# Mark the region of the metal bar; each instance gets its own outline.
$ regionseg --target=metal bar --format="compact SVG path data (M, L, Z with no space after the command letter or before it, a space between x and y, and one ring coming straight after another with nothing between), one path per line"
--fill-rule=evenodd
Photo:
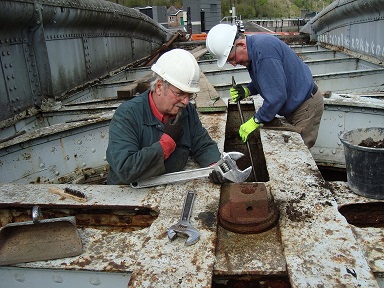
M202 178L204 177L208 177L209 175L214 169L213 167L206 167L204 168L187 170L164 174L159 176L155 176L147 179L131 183L131 187L136 188L141 188L150 187L172 183L194 179Z
M253 173L255 182L257 181L257 179L254 162L253 163L253 159L250 147L248 140L246 140L247 149L248 151ZM241 124L245 124L243 114L241 108L240 100L238 101L237 102L237 106L239 113L241 121ZM236 82L234 78L234 76L232 76L232 86L234 87L236 86Z

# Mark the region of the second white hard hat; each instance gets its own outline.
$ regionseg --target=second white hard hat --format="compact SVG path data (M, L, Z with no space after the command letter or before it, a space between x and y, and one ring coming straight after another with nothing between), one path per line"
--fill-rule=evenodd
M222 24L218 24L211 28L207 36L206 41L206 46L209 51L217 58L217 65L219 68L223 67L226 62L229 55L233 46L233 43L237 33L237 25Z
M200 91L199 85L200 75L200 70L196 60L193 55L189 52L185 50L181 49L174 49L165 53L152 65L151 70L168 82L179 89L184 92L191 93L195 93Z

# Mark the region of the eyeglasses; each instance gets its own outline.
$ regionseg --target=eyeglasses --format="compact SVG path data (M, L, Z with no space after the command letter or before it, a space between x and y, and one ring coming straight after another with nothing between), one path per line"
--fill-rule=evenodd
M236 63L236 55L237 45L234 45L227 59L227 63L234 64L232 63ZM233 54L231 57L232 52ZM233 52L234 50L234 54Z
M197 95L196 93L179 92L177 92L171 89L169 84L170 83L164 82L167 83L167 88L173 93L176 98L182 98L182 101L188 98L189 101L192 101L196 99Z

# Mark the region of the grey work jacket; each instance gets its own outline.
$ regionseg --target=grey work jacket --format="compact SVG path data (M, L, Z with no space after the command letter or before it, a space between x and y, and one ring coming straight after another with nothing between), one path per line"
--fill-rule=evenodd
M164 124L155 117L151 111L148 96L149 90L140 95L121 104L115 112L110 124L109 131L109 141L106 155L110 168L107 180L107 184L127 184L161 174L179 171L184 168L190 155L201 167L205 167L219 160L221 155L216 144L211 138L206 130L202 125L195 108L190 102L184 110L181 117L183 129L183 134L180 140L176 144L176 150L164 161L163 151L159 141L163 133Z

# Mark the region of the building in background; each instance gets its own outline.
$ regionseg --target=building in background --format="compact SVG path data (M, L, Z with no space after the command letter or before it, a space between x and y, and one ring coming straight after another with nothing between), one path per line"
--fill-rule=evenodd
M188 25L192 25L192 33L196 33L207 32L214 26L220 22L221 18L221 0L183 0L183 9L185 17L184 18L184 22ZM188 11L190 11L190 19L188 19Z
M171 28L180 27L184 27L184 14L182 9L179 9L173 6L172 6L168 8L167 13L168 27Z
M179 9L171 5L167 10L166 6L158 6L136 7L137 10L150 17L157 22L167 28L172 29L180 29L186 31L190 28L192 29L192 33L197 34L204 32L208 32L211 28L220 22L221 18L221 0L183 0L183 7Z
M167 9L167 7L165 6L148 6L144 7L135 7L135 9L148 16L154 20L158 23L162 25L167 28L168 28Z

